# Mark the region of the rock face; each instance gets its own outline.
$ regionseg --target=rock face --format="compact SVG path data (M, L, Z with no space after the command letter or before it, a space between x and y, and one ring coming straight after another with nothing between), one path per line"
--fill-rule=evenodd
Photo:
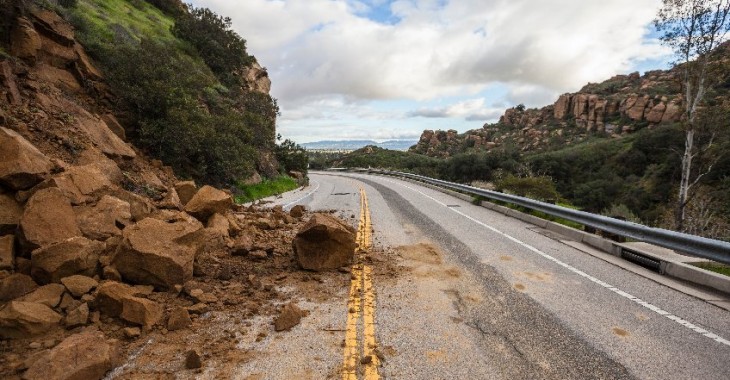
M293 245L298 261L302 268L316 271L339 268L350 263L354 255L354 250L357 246L355 242L355 229L329 214L315 213L309 221L300 230L293 241Z
M21 190L28 189L42 180L44 176L48 174L52 168L51 161L29 142L24 138L14 131L0 126L0 184L3 184L15 190Z
M63 317L44 304L30 302L12 301L0 309L0 337L7 338L23 338L40 334L45 332L58 325Z
M48 188L36 192L27 202L20 224L24 241L30 249L41 247L81 235L81 232L77 225L75 215L68 199L56 188Z
M125 280L140 284L146 284L165 289L171 288L175 285L184 283L192 278L193 272L193 262L197 249L195 235L202 227L200 223L191 219L181 220L170 223L157 219L147 218L123 230L124 241L119 247L112 264L119 272Z
M118 360L118 350L116 346L108 341L100 331L91 329L80 333L72 335L64 340L42 357L37 360L28 368L23 377L27 380L95 380L102 379L107 372L113 368Z
M233 201L230 195L222 191L206 185L196 192L190 201L185 204L185 211L204 222L212 215L216 213L225 214L225 211L229 209L233 203Z
M257 62L254 62L251 67L245 69L244 73L244 77L249 87L254 91L260 92L266 94L270 93L271 85L271 81L266 70Z
M32 265L31 274L35 280L42 284L61 282L62 278L78 274L84 275L93 276L96 270L98 263L100 254L104 248L104 243L93 241L79 236L55 243L33 251L31 258Z

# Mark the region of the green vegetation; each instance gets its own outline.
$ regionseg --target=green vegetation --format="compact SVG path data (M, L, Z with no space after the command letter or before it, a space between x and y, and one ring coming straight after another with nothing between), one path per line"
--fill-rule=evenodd
M305 175L307 174L309 161L308 155L304 148L303 148L294 142L288 139L286 139L275 147L275 152L278 163L290 171L297 171ZM280 135L276 137L280 140Z
M543 176L517 177L511 174L496 182L496 190L503 191L520 196L548 202L554 202L560 197L551 178Z
M176 21L170 16L165 14L159 9L144 1L108 0L103 1L87 0L79 0L69 11L69 18L77 29L77 36L95 59L104 59L99 55L114 49L114 45L138 43L143 39L153 40L162 43L177 43L170 30Z
M286 176L281 176L274 179L264 181L258 184L250 185L239 184L237 187L241 194L235 198L236 202L240 204L249 202L274 195L278 195L291 190L295 189L299 186L293 178Z
M176 0L79 0L63 12L77 29L77 36L100 65L116 97L116 113L127 128L128 135L137 146L174 168L179 175L215 185L230 185L250 176L263 165L261 152L274 152L275 120L279 110L276 101L267 94L251 91L242 75L255 62L255 58L246 52L246 41L232 30L230 19L218 15L208 9L189 6L187 10ZM302 166L301 160L293 158L280 167L281 172L295 169L286 165ZM287 157L288 144L277 156ZM272 170L262 170L273 176Z
M694 263L690 263L691 265L707 270L727 276L730 276L730 266L724 264L711 262L696 262Z

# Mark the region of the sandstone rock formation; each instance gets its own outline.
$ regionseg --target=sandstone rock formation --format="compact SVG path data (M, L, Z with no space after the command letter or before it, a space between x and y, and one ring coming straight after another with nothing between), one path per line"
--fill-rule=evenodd
M354 255L354 249L356 248L354 228L346 224L342 221L329 214L315 213L297 234L293 242L293 246L297 256L298 261L302 268L316 271L339 268L350 263Z

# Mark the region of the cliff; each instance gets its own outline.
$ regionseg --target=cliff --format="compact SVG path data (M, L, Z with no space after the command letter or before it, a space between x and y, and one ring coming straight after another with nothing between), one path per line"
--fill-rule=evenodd
M578 143L590 136L618 138L644 128L653 128L660 124L677 122L683 116L680 68L650 71L642 75L636 72L628 75L618 75L604 82L586 85L579 92L562 94L553 104L541 108L529 109L519 106L507 109L498 122L459 134L453 130L443 131L424 130L417 144L410 151L435 157L447 157L470 150L489 150L506 146L514 147L522 152L535 152L549 150ZM728 45L724 44L717 50L722 61L727 57ZM730 77L727 72L720 72L720 81L727 82ZM724 99L727 94L724 89L718 96Z

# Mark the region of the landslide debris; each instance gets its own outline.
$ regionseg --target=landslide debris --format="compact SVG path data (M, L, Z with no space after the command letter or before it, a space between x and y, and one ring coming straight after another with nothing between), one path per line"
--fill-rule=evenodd
M0 379L100 379L112 371L121 378L148 376L168 378L186 366L197 368L215 355L233 352L239 338L260 333L249 326L254 318L266 318L272 331L281 306L295 302L301 288L320 298L329 292L300 267L291 247L296 233L310 217L302 206L287 214L281 207L271 209L235 206L230 192L177 179L170 167L150 158L125 141L125 129L110 112L113 95L81 45L74 38L73 28L51 10L34 9L14 18L9 51L13 58L0 54ZM340 248L352 246L336 234L351 234L352 228L329 218L325 225L332 230ZM162 362L143 369L121 366L134 352L141 363ZM235 321L238 335L215 328L222 319ZM295 310L285 325L292 329L303 313ZM148 341L161 342L153 354L144 354ZM332 272L338 286L344 286L347 274ZM198 361L186 358L185 351L195 348Z

